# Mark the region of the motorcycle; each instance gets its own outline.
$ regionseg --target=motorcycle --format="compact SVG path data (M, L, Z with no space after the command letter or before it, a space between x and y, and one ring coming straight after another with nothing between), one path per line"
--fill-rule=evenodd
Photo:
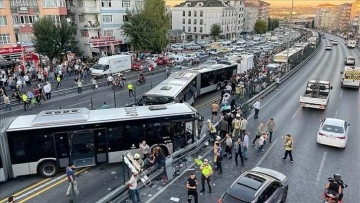
M120 79L115 79L112 83L113 86L112 87L113 90L117 87L123 88L124 86L124 82Z
M137 80L136 84L139 85L145 84L146 80L146 78L145 77L141 78L139 77Z
M335 191L331 191L326 189L323 194L324 203L343 203L343 201L341 200L339 200L340 195ZM346 189L348 185L344 183L342 179L341 180L341 176L336 174L335 176L338 178L337 182L340 186L342 189L342 194L345 187ZM330 177L328 180L330 182L334 182L334 179Z

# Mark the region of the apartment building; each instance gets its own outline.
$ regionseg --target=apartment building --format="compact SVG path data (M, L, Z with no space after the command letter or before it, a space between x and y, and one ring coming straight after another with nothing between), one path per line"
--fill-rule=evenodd
M269 14L269 10L270 4L264 1L259 1L259 8L258 15L258 19L262 20L266 22L268 22Z
M222 33L227 39L238 38L243 29L244 21L244 7L243 0L233 0L227 1L213 0L193 1L189 0L174 6L176 7L171 8L172 22L172 30L181 29L189 36L194 40L199 40L208 38L210 34L210 29L213 24L219 24L222 29Z
M123 51L127 51L129 48L128 41L122 32L121 27L127 20L127 10L140 9L143 7L143 0L72 0L68 0L68 5L69 15L72 20L77 26L77 33L76 38L79 42L79 45L84 54L89 56L98 54L99 53L117 53Z
M244 26L244 32L253 32L255 23L256 23L258 15L259 10L259 6L256 5L252 3L245 3Z
M27 51L33 50L32 45L31 39L32 33L32 23L39 19L41 17L47 16L52 17L55 21L59 22L61 18L66 18L67 14L66 4L65 0L0 0L0 54L2 58L8 59L12 59L19 58L22 52Z
M316 28L320 29L335 30L337 27L336 23L337 21L337 6L332 4L321 4L317 6L315 14L315 21L314 23Z
M350 29L354 32L360 34L360 0L356 0L356 1L352 3L350 19Z
M337 18L336 16L337 21L336 25L337 25L336 29L340 31L349 31L351 13L351 9L352 5L351 3L343 3L345 4L338 5L337 8Z

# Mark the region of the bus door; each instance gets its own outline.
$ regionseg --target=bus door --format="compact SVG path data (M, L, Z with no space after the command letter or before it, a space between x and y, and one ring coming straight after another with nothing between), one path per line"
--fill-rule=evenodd
M86 131L76 131L72 133L69 134L70 156L70 160L77 168L82 167L90 166L94 166L96 161L95 144L94 135L94 131L92 130L88 130Z
M106 133L105 129L98 129L94 130L94 135L96 159L96 163L100 163L107 162L107 146Z

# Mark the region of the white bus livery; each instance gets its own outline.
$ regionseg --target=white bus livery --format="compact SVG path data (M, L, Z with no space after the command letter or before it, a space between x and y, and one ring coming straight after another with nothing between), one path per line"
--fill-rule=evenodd
M131 107L95 110L89 110L85 108L54 110L43 111L36 115L27 115L2 119L0 125L0 182L10 178L31 174L39 174L45 177L54 176L60 168L64 168L70 161L77 167L93 166L100 163L113 163L122 161L122 155L127 151L135 150L143 139L151 146L160 145L167 156L193 142L198 133L197 124L198 115L197 110L185 103L163 105Z

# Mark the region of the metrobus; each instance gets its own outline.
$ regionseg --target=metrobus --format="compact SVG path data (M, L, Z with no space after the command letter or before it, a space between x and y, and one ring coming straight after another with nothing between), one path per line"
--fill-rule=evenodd
M0 137L0 173L1 181L19 176L31 174L39 174L44 177L54 176L58 170L67 166L70 161L77 167L93 166L102 163L114 163L123 161L122 155L127 151L134 153L138 151L139 143L145 139L151 148L159 144L166 156L196 141L198 131L197 127L199 115L196 109L185 103L118 108L110 109L92 110L81 108L43 111L36 115L27 115L2 119L0 125L1 132Z
M172 74L165 80L152 89L145 93L141 99L137 103L137 105L154 105L170 103L174 102L179 103L185 102L192 105L197 97L206 93L218 90L226 86L227 82L237 73L238 64L234 62L230 62L230 64L221 64L205 65L194 68L179 71Z

